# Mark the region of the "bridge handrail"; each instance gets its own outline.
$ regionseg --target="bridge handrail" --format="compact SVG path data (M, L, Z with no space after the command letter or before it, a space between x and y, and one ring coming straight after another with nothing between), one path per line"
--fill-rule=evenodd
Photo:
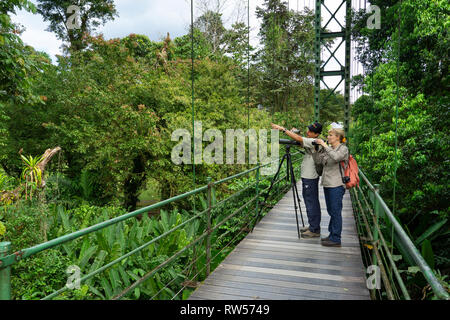
M434 273L404 230L380 195L377 188L373 186L361 169L360 168L359 173L360 177L362 178L374 195L390 222L392 223L394 230L403 244L405 248L408 253L413 259L421 271L426 280L431 287L435 295L440 299L450 299L449 295L436 277Z
M281 157L277 158L264 164L260 164L250 169L214 182L209 183L196 189L187 192L142 208L102 222L94 225L59 237L31 247L19 250L11 254L8 251L10 244L9 242L0 242L0 300L2 295L10 296L10 292L5 294L8 290L4 289L5 281L10 282L10 266L25 258L29 257L42 251L47 250L67 242L84 236L91 233L105 228L152 210L157 209L171 203L178 201L207 190L212 186L215 186L240 177L265 167L274 162L279 162ZM92 272L81 279L83 281L101 272L160 239L172 233L193 220L200 217L206 212L231 199L237 194L251 187L251 185L243 189L236 192L227 198L214 205L210 206L209 208L198 213L189 219L162 234L148 242ZM52 293L44 299L53 297L67 289L65 287ZM224 219L216 228L221 225L238 212L242 210L242 207ZM291 154L293 156L305 153L302 151L298 151ZM257 199L257 195L249 201L245 206ZM202 234L195 242L204 238L207 234ZM193 244L193 242L181 250L183 251ZM7 273L9 276L3 277L2 273ZM277 182L281 181L280 178Z

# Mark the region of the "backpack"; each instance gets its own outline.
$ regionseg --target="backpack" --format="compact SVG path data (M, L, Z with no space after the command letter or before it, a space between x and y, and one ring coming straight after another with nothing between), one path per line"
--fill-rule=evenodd
M345 166L345 162L343 161L340 162L341 165L339 167L343 183L345 184L347 190L355 186L359 186L359 182L358 167L356 160L354 159L352 155L349 155L348 162L347 166ZM344 169L344 173L343 175L342 168Z

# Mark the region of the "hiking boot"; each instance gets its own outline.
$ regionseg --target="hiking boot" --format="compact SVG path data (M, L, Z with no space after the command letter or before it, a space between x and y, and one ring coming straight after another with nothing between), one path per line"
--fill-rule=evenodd
M301 227L300 229L301 234L302 233L309 230L309 226L305 226L307 227Z
M329 240L325 240L321 241L322 246L335 247L341 247L341 243L339 243L332 241L328 239Z
M325 237L327 238L321 238L321 241L328 241L329 240L329 236Z
M320 233L316 233L312 232L309 230L306 231L301 234L302 238L311 238L320 237Z

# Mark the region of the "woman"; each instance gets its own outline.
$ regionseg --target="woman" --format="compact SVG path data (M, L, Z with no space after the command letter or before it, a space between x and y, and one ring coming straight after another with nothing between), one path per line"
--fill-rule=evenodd
M315 139L316 143L323 146L323 150L317 160L323 164L322 183L324 190L328 214L330 215L330 220L328 229L330 233L328 237L324 238L321 242L323 246L328 246L341 247L342 217L342 202L345 191L345 185L342 180L342 176L339 167L341 161L348 161L349 152L347 146L343 143L345 140L345 135L344 130L334 128L328 131L328 139L329 147L322 139Z

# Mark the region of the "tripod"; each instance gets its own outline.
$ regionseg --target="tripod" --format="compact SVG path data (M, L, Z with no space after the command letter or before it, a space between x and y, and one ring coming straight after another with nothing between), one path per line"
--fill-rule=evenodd
M286 151L282 158L282 160L279 165L278 169L275 175L272 179L271 184L266 194L262 205L257 214L256 220L253 226L252 231L261 218L261 213L264 206L275 182L280 172L283 163L286 159L287 173L286 177L288 181L290 177L291 186L293 194L295 214L296 218L297 228L298 234L298 238L300 238L300 234L298 217L297 210L297 205L298 203L298 208L300 212L301 220L304 228L304 223L300 203L300 199L298 193L297 186L291 159L290 149L291 145L286 144Z

